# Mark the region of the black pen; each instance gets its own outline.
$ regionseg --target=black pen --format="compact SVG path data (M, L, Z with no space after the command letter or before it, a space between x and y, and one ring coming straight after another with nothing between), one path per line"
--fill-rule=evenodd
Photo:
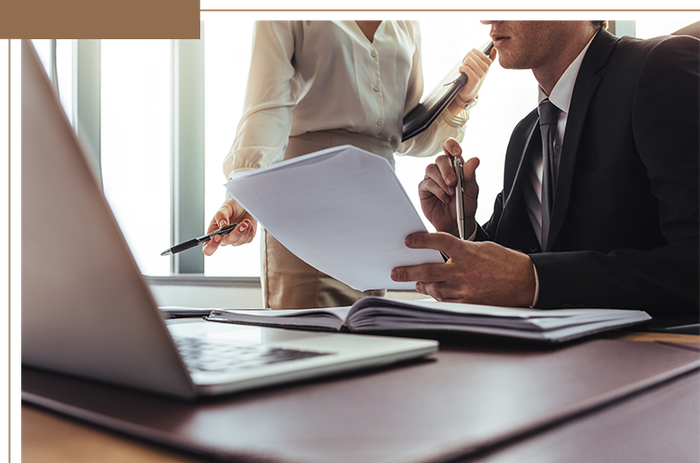
M181 252L196 246L201 243L208 242L213 236L218 235L225 235L231 232L238 224L236 223L225 226L208 234L186 241L180 244L176 245L165 251L161 253L161 256L165 256Z

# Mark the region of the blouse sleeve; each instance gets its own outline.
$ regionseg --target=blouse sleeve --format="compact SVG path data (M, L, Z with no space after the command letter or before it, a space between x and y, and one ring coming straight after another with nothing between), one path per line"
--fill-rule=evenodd
M465 125L469 117L468 109L464 109L459 115L452 114L449 110L445 110L434 123L429 126L424 132L402 143L397 151L398 154L422 157L428 157L442 152L442 143L444 139L452 137L461 143L464 137L465 131Z
M237 129L233 146L224 160L223 167L224 174L228 176L233 172L253 169L265 166L282 159L287 145L292 123L292 113L296 104L292 81L295 71L292 61L295 47L294 23L287 21L257 21L254 28L251 62L244 100L244 110Z

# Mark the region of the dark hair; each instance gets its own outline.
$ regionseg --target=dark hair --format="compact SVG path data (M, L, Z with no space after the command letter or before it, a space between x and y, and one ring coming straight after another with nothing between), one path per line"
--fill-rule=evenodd
M601 28L608 29L608 21L606 20L602 21L591 21L592 24L596 30L601 29Z

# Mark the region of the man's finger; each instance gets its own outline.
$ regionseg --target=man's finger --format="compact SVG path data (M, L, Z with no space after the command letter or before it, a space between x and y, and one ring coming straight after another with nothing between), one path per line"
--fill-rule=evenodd
M450 256L455 255L459 252L463 252L475 244L468 241L461 240L447 233L438 232L436 233L421 232L411 234L406 237L405 242L406 246L410 248L431 249L441 251Z
M416 284L416 291L420 293L431 297L442 302L464 302L458 291L453 286L446 282L439 282L431 283L419 281Z
M424 199L434 196L438 199L445 204L449 204L451 200L450 191L454 192L454 187L448 187L446 186L443 188L431 179L424 179L419 185L419 198ZM444 188L448 189L446 192Z
M435 283L444 281L447 276L445 272L445 264L439 263L441 264L425 264L410 266L393 268L390 276L394 281L403 282L409 282L411 281Z
M445 179L442 174L439 167L435 164L429 164L426 169L424 180L431 180L444 191L449 195L454 194L454 187L446 183Z
M453 156L459 156L462 154L461 147L459 143L456 139L450 137L443 140L442 145L443 151L448 155Z
M450 186L454 186L457 182L457 178L455 173L452 156L440 155L435 160L435 165L438 169L441 177L443 178L445 183Z

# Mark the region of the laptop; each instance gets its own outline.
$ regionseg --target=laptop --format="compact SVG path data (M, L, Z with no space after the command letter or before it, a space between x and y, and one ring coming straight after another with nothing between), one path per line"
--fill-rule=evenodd
M437 341L249 327L202 321L166 324L117 224L88 161L51 85L31 42L22 41L22 364L27 366L184 399L226 393L382 365L427 355L437 350Z

